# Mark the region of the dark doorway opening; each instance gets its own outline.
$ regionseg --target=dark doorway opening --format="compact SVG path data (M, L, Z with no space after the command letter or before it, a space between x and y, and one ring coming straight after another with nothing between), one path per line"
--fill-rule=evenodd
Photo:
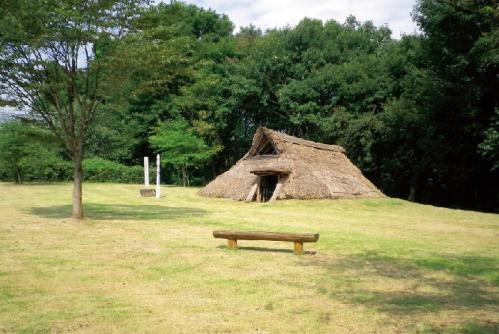
M278 175L265 175L260 178L259 194L258 198L259 198L261 202L266 202L270 200L275 190L276 186L278 182Z

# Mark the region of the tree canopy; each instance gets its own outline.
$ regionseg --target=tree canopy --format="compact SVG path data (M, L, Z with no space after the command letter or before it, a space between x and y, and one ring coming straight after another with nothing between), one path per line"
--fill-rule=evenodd
M162 154L162 160L163 164L170 164L179 169L182 173L183 186L190 185L188 173L189 168L193 167L207 160L220 149L217 147L208 147L203 141L188 124L185 120L174 120L165 122L154 128L154 134L149 137L150 144L157 152Z

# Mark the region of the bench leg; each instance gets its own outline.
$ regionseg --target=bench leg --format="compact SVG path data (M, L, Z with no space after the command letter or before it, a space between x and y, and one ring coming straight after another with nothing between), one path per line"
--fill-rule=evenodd
M303 242L294 242L294 252L296 255L300 255L303 254Z
M237 249L237 240L228 239L228 248L233 249Z

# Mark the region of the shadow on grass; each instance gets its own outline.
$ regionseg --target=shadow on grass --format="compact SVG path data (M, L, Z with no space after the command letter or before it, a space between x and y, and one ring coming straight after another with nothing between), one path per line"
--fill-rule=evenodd
M171 219L198 216L205 214L204 210L182 207L169 207L157 205L135 205L113 204L104 204L88 203L84 205L85 217L90 219L99 220L143 220L166 219ZM30 208L30 213L36 215L47 218L58 218L62 219L71 217L71 205L63 205L59 206L37 207Z
M323 260L300 263L305 266L319 266L327 271L319 279L318 292L332 299L373 308L380 312L401 315L447 311L451 310L465 313L469 311L485 311L491 314L499 314L499 264L496 258L477 256L429 256L425 258L403 258L381 255L376 252L367 252L349 256L334 262L327 262Z
M238 246L238 250L248 251L263 252L285 253L294 253L294 251L290 249L273 248L265 247L254 247L242 246ZM306 255L314 255L317 253L314 251L304 251L305 256ZM219 249L230 249L226 246L218 246Z
M491 321L480 322L474 321L470 321L468 322L464 322L456 326L451 326L450 328L447 326L442 326L428 325L423 328L417 333L426 334L499 334L499 323Z

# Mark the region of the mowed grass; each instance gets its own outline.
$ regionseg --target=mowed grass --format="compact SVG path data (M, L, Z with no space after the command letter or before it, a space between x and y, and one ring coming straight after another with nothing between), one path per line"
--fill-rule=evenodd
M84 184L84 196L87 218L80 222L69 219L71 184L17 186L0 183L0 332L37 333L317 333L499 333L499 215L448 209L410 203L399 199L361 200L279 201L272 204L247 203L199 197L195 188L163 187L161 199L139 197L139 185L101 184ZM254 230L320 233L319 243L305 245L306 255L294 256L291 242L239 241L240 250L227 250L225 240L212 238L214 229Z

